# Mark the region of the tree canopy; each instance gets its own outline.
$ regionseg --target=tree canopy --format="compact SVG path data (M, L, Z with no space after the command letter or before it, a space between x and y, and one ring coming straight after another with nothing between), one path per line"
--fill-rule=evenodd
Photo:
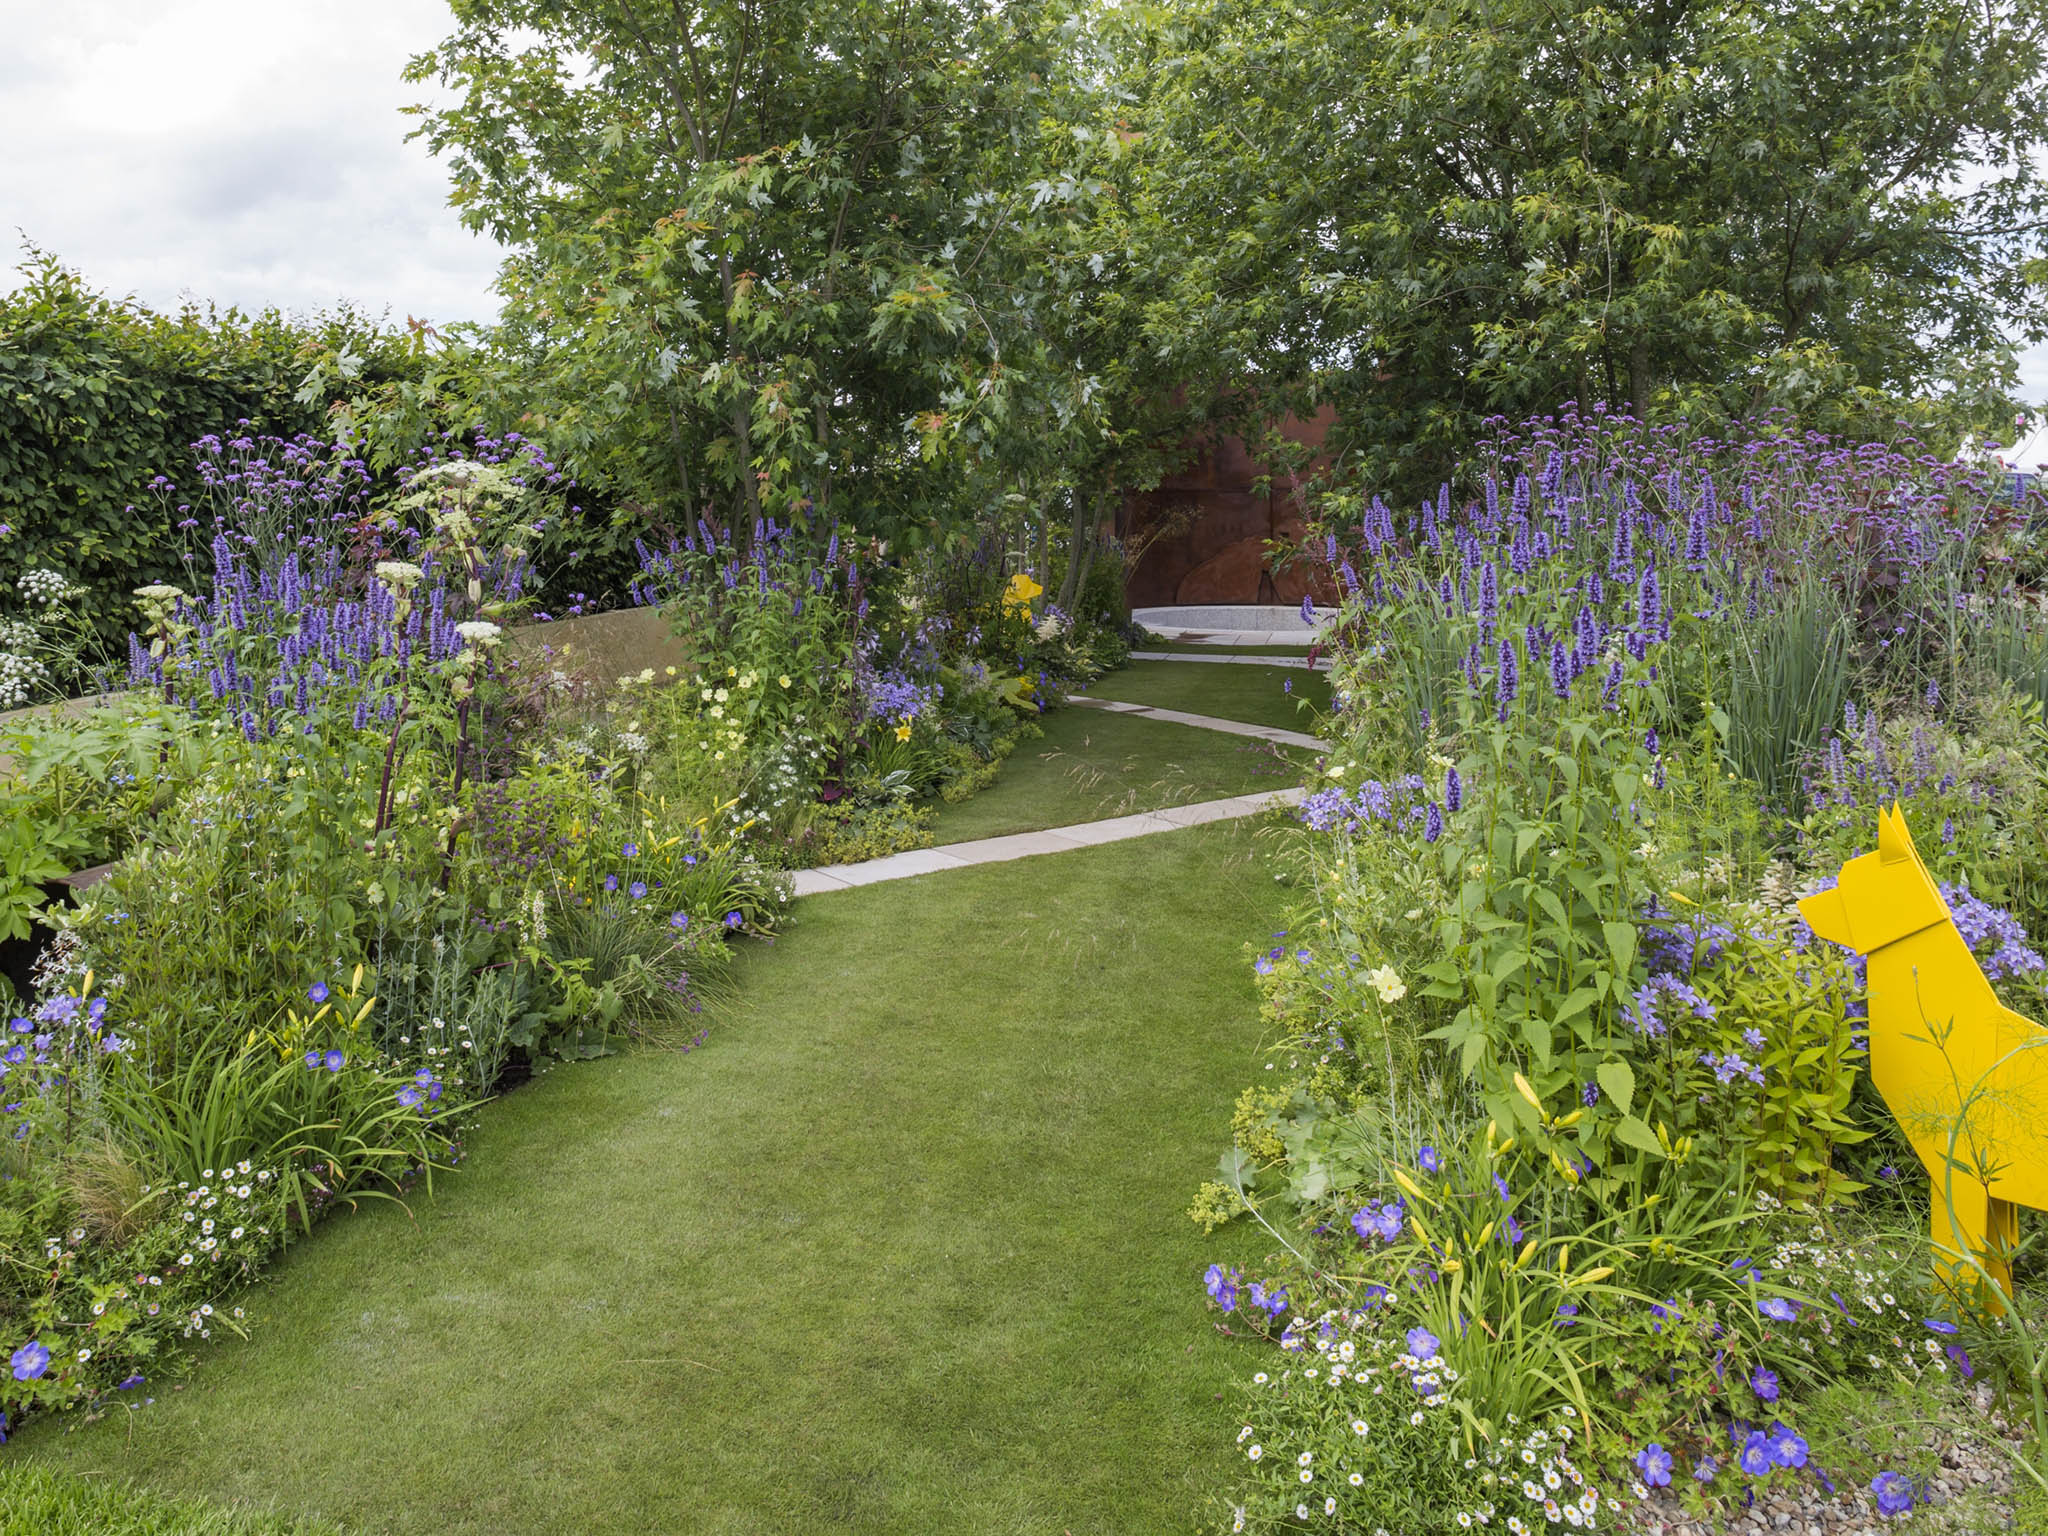
M563 457L653 521L854 520L886 537L940 538L997 505L1072 510L1077 531L1108 492L1152 483L1193 429L1334 407L1333 447L1396 476L1433 477L1486 418L1600 400L1711 429L1782 406L1821 426L1913 411L1987 423L2012 407L2015 341L2036 339L2044 194L2034 162L2048 114L2042 43L2048 0L1168 0L1110 5L1083 0L671 0L454 0L456 30L410 69L453 90L418 130L448 162L462 216L508 245L502 326L451 345L422 377L394 382L363 418L396 441L453 399L537 426Z

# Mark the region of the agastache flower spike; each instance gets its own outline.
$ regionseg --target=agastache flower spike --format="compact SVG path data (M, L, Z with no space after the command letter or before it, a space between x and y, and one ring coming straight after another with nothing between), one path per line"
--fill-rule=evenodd
M1453 766L1447 770L1446 783L1445 804L1448 811L1454 814L1460 810L1462 803L1462 782L1457 768Z
M1569 699L1571 690L1572 672L1567 655L1561 641L1553 640L1550 653L1550 670L1554 693L1561 700Z
M1511 640L1503 638L1499 645L1497 682L1498 718L1503 723L1507 720L1510 706L1518 695L1519 685L1519 670L1517 656Z

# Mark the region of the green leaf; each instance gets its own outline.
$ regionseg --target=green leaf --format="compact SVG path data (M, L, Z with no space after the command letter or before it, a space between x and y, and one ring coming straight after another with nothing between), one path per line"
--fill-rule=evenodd
M1633 923L1606 921L1601 924L1618 977L1626 977L1632 970L1637 948L1637 929Z
M1631 1114L1624 1114L1616 1125L1615 1134L1616 1139L1634 1148L1660 1157L1664 1155L1654 1133L1646 1123Z
M1596 1069L1595 1078L1604 1094L1615 1103L1625 1117L1632 1113L1635 1078L1633 1070L1627 1063L1620 1060L1601 1063Z

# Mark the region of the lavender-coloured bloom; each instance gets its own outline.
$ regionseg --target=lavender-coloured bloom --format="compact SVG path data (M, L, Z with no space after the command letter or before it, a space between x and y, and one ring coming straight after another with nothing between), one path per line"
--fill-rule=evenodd
M344 1052L339 1049L330 1048L322 1055L322 1064L329 1073L339 1073L345 1065L346 1059Z
M1444 802L1447 813L1454 814L1460 810L1462 803L1462 782L1457 768L1453 766L1447 770Z
M1418 1165L1423 1172L1432 1175L1440 1173L1442 1168L1442 1160L1434 1146L1426 1145L1418 1151Z
M316 1004L324 1003L331 996L329 987L323 982L317 982L307 989L307 996L310 1001Z
M1769 1369L1760 1365L1753 1372L1750 1379L1750 1385L1758 1399L1766 1403L1775 1403L1779 1398L1781 1389L1779 1376Z
M1433 844L1441 838L1444 830L1444 823L1441 809L1434 801L1427 806L1423 836L1426 843Z
M1312 626L1316 623L1314 601L1312 595L1303 597L1301 608L1301 617L1304 624Z
M1712 1484L1719 1470L1718 1460L1713 1455L1706 1455L1699 1460L1692 1474L1693 1479L1703 1484Z
M397 1090L395 1096L398 1103L403 1107L410 1109L421 1104L423 1096L419 1088L411 1084L406 1084Z
M1439 1357L1440 1339L1425 1327L1418 1326L1409 1330L1404 1339L1406 1352L1417 1360L1428 1361Z
M628 889L629 898L637 901L645 897L648 890L646 883L641 881L634 881Z
M1790 1322L1797 1318L1798 1312L1796 1304L1786 1297L1765 1297L1756 1303L1758 1312L1766 1317L1779 1322Z

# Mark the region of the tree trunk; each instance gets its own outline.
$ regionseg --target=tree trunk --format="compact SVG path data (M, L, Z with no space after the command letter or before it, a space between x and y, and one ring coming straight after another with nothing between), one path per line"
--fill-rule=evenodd
M1647 338L1638 334L1631 339L1628 357L1631 409L1638 418L1647 420L1655 387Z

